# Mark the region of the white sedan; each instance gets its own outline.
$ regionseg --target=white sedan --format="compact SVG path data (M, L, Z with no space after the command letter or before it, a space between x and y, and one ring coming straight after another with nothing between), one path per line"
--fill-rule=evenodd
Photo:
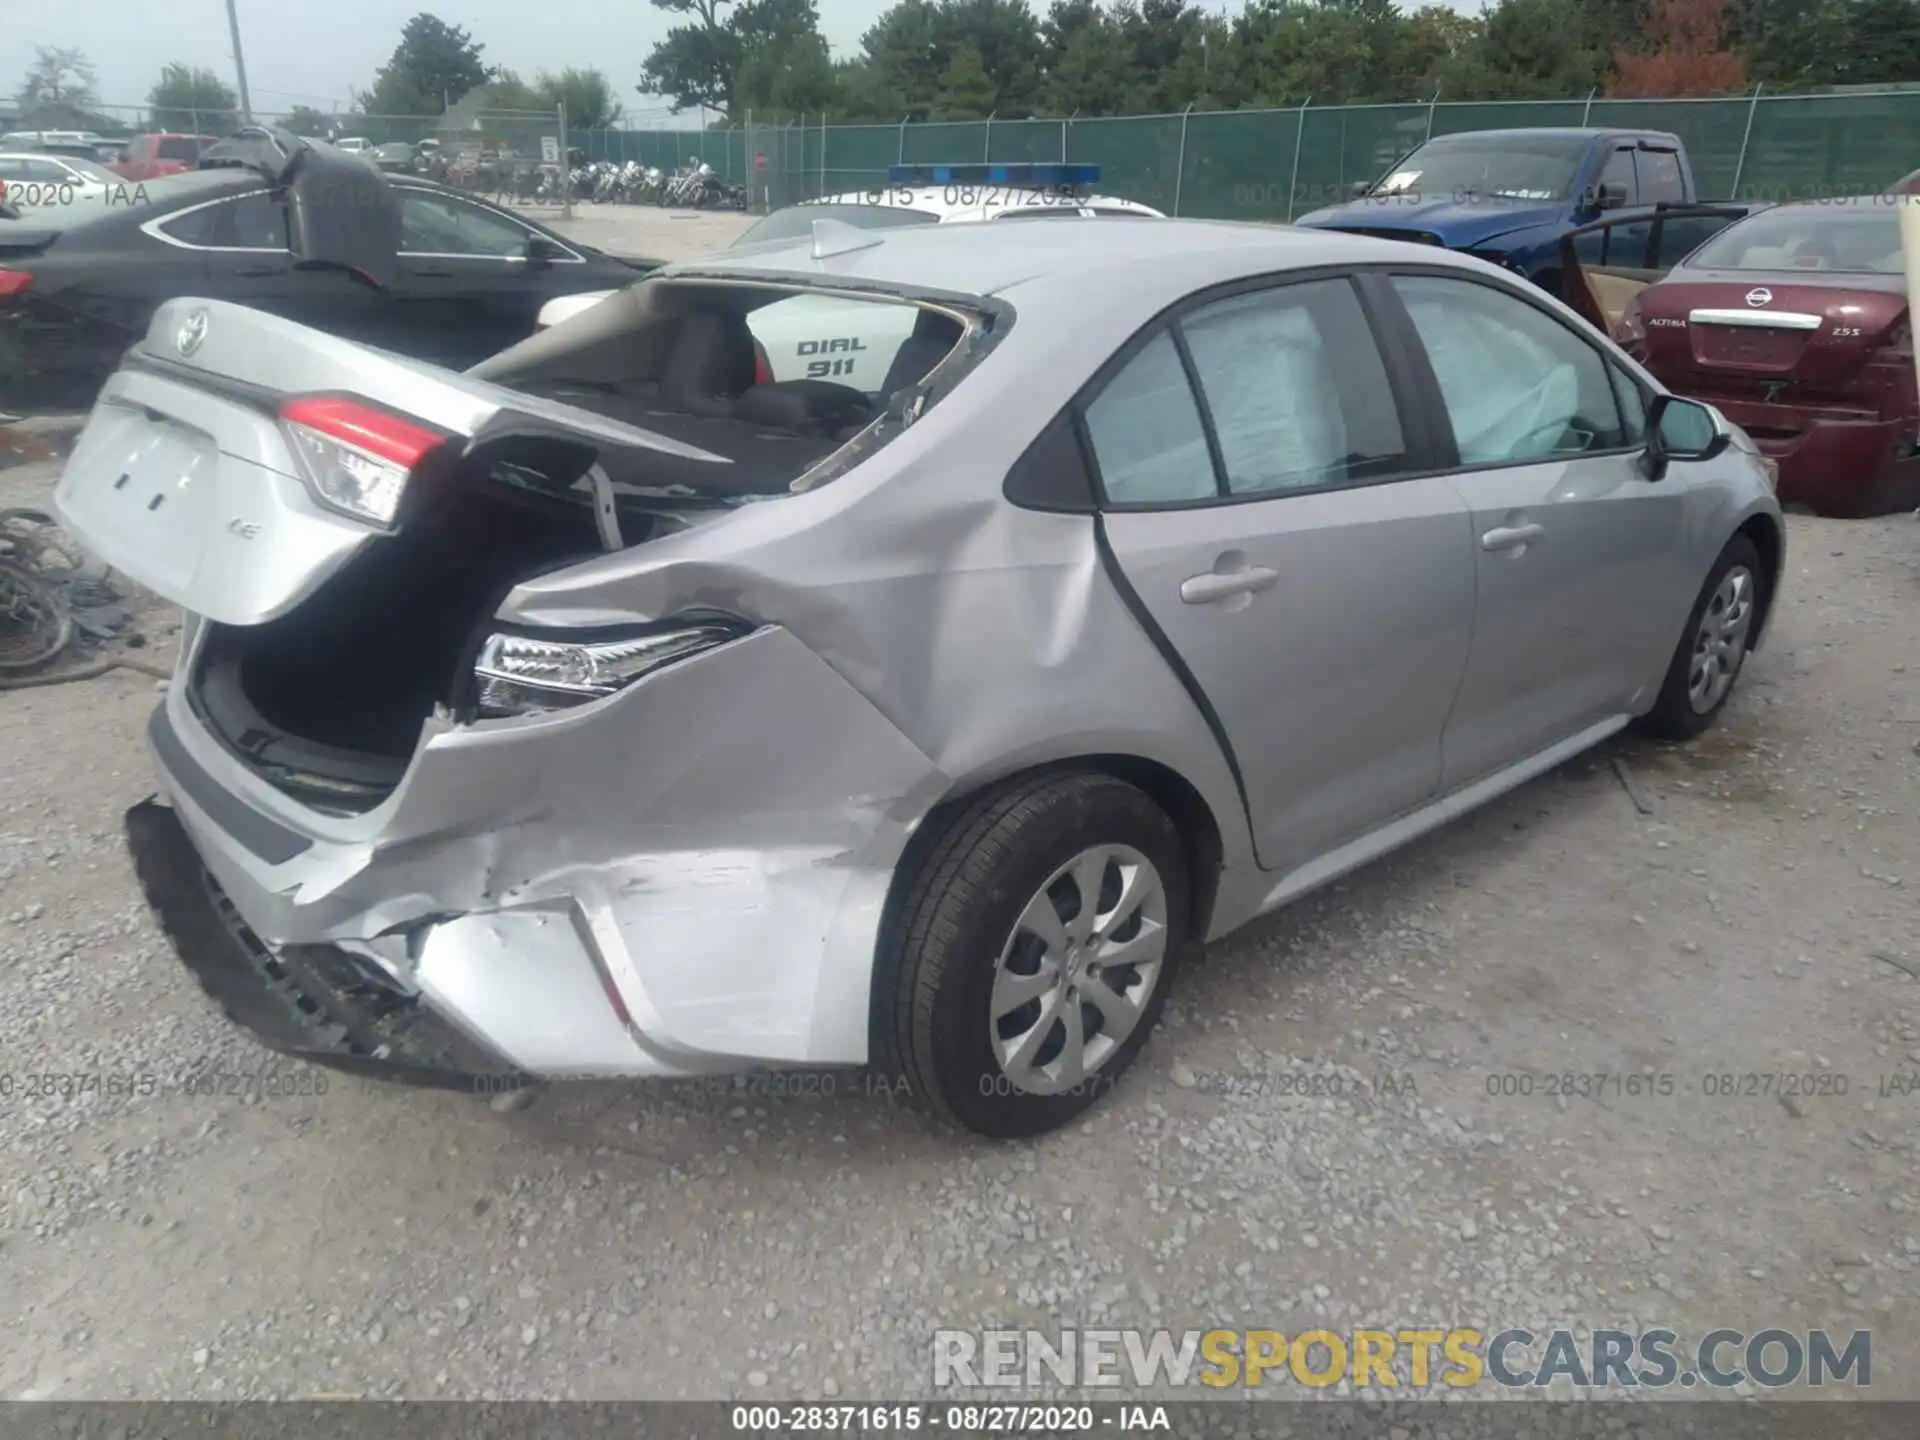
M1042 187L966 185L891 186L845 193L776 210L743 231L729 249L789 241L810 231L816 221L830 220L858 229L1064 217L1165 218L1162 211L1119 197L1070 195ZM877 394L899 346L910 336L910 309L810 296L768 305L748 316L766 378L774 380L825 379ZM586 311L615 292L601 290L555 298L540 310L537 328L549 328Z
M78 157L16 152L0 154L0 198L24 215L77 206L102 207L115 203L133 204L134 185L93 162Z

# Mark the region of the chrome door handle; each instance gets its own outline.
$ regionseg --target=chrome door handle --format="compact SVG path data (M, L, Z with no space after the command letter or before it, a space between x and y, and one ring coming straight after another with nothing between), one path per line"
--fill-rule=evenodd
M1510 550L1527 544L1542 537L1545 533L1545 527L1535 522L1515 526L1497 527L1484 533L1481 540L1482 550L1491 551Z
M1180 586L1180 598L1187 604L1204 604L1237 595L1255 593L1271 587L1278 579L1278 572L1264 567L1252 567L1246 570L1227 573L1209 572L1186 579Z

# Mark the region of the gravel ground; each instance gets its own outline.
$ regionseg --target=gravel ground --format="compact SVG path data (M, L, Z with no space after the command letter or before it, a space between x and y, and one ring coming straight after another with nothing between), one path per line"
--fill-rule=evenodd
M190 1072L256 1072L270 1060L214 1014L146 918L118 837L121 811L150 791L140 738L155 682L132 673L0 696L0 1068L16 1078L0 1109L0 1291L19 1320L0 1340L0 1397L160 1398L346 1395L495 1398L874 1397L928 1394L935 1328L1093 1326L1249 1327L1645 1325L1873 1330L1877 1398L1920 1398L1920 1096L1886 1077L1920 1076L1920 668L1909 664L1920 588L1920 521L1791 521L1789 587L1770 648L1752 663L1720 728L1688 748L1621 740L1212 949L1188 972L1134 1073L1080 1126L1028 1146L999 1146L948 1132L875 1088L844 1079L833 1094L779 1094L771 1084L599 1085L549 1089L522 1110L325 1076L325 1093L252 1098L185 1093ZM1671 1074L1668 1093L1549 1099L1546 1074ZM1844 1075L1846 1094L1711 1096L1705 1076ZM55 469L44 461L0 470L0 504L44 503ZM158 605L143 614L148 660L169 657L174 617ZM102 1076L83 1094L26 1096L29 1075ZM1525 1072L1533 1095L1488 1093Z

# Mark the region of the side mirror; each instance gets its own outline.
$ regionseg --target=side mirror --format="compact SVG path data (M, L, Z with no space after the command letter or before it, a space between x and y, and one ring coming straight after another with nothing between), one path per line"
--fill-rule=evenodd
M536 235L529 238L525 252L525 257L531 265L546 265L565 257L567 253L561 246L543 236Z
M1676 396L1663 394L1654 398L1647 415L1647 446L1643 459L1643 469L1650 480L1662 479L1671 460L1692 461L1712 458L1730 443L1731 436L1717 411L1704 404Z
M1627 188L1623 182L1605 182L1597 188L1595 199L1596 208L1602 211L1624 208L1628 202Z
M1372 188L1372 181L1356 181L1349 186L1349 198L1355 200L1365 198L1370 192Z

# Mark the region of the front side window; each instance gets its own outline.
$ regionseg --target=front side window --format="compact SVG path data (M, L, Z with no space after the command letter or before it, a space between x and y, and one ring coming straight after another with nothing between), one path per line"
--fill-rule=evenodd
M430 254L508 258L525 255L530 232L512 222L455 199L415 190L401 191L401 253Z
M1213 422L1230 494L1251 494L1361 482L1406 469L1405 449L1394 398L1368 323L1349 282L1343 279L1294 284L1241 295L1206 306L1179 320Z
M1625 205L1637 204L1637 186L1634 151L1628 147L1619 147L1610 153L1597 182L1601 188L1616 184L1623 188ZM1596 191L1596 200L1600 192Z
M1171 334L1163 330L1138 352L1086 408L1086 424L1108 501L1118 504L1164 503L1212 498L1219 492L1196 400Z
M1549 460L1620 447L1626 443L1609 367L1598 351L1566 326L1525 301L1486 284L1428 276L1399 276L1392 280L1425 349L1439 385L1463 465Z

